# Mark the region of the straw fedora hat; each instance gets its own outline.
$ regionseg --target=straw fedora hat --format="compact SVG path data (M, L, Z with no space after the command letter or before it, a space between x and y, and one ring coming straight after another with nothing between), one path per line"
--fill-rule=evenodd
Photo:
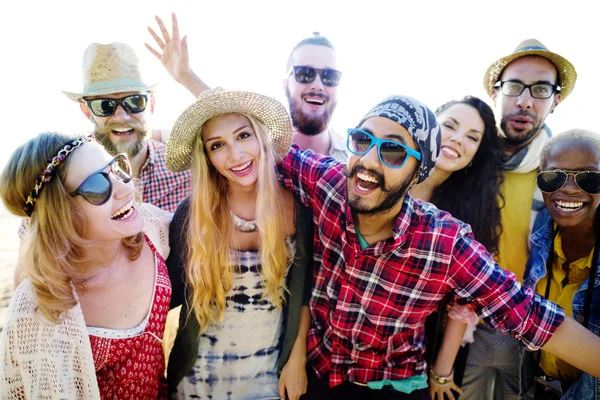
M563 101L571 92L576 84L577 74L575 68L567 59L551 51L539 41L535 39L527 39L518 45L516 49L510 54L494 62L487 70L484 77L484 88L491 97L494 91L494 86L505 67L513 61L521 57L533 55L544 57L554 64L557 69L559 76L559 83Z
M130 46L124 43L115 42L108 44L91 43L84 52L83 63L83 89L81 93L62 91L68 98L74 101L80 101L83 97L128 92L152 92L156 85L149 86L145 84L141 76L138 57Z
M221 114L236 113L251 116L264 125L268 133L276 157L282 159L287 153L292 143L293 130L288 112L281 103L270 97L251 92L225 90L221 88L214 88L201 93L197 100L178 117L167 140L165 157L167 168L174 172L184 171L191 168L192 155L200 128L210 119Z

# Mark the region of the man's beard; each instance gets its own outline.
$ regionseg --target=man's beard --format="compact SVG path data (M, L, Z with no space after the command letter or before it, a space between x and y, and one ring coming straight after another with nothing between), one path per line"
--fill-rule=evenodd
M384 176L373 170L368 170L360 165L357 164L347 176L348 203L351 209L354 213L366 215L372 215L385 214L398 204L400 201L406 194L410 188L414 175L408 177L402 182L395 186L388 188L386 186ZM370 208L361 204L361 198L357 196L355 199L350 200L350 191L354 189L349 187L350 183L350 178L354 177L359 171L367 171L371 174L376 176L380 186L379 189L386 194L384 199L378 205Z
M332 114L336 106L336 102L330 102L330 99L326 95L315 92L310 92L305 94L306 96L319 97L326 101L325 110L321 115L312 116L305 114L302 110L302 99L299 104L295 99L292 98L288 87L286 89L286 95L288 100L291 119L294 127L300 132L309 136L315 136L327 129Z
M535 137L539 134L542 128L543 124L540 122L532 126L531 130L523 136L515 137L514 134L514 130L509 137L507 120L520 116L527 116L531 118L535 122L536 120L534 115L526 111L524 112L519 112L507 115L502 117L500 125L500 128L505 137L506 144L513 146L520 146L531 141Z
M121 153L126 153L130 159L134 157L138 154L145 148L149 130L148 126L137 121L131 121L127 123L109 124L100 129L96 124L94 133L97 140L109 153L115 155ZM131 128L138 132L138 139L134 142L120 141L116 143L112 141L112 131L116 128L123 128L126 127Z

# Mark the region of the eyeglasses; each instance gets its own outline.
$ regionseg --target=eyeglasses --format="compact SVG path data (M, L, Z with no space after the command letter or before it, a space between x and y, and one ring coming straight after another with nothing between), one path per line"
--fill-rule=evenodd
M308 84L313 82L318 74L320 77L322 82L324 86L334 87L338 85L342 74L341 72L334 69L319 69L307 66L293 66L287 75L289 76L294 71L295 80L299 83Z
M361 156L369 152L373 146L377 146L379 160L385 165L391 168L402 168L410 155L420 161L422 157L420 153L396 141L379 139L363 130L350 128L348 131L347 148L353 154Z
M86 199L90 203L97 206L105 204L109 199L112 194L112 184L109 174L113 176L118 180L127 183L131 181L131 168L127 155L122 153L117 155L110 161L108 165L87 177L75 191L69 194L73 197L80 195Z
M493 86L496 88L500 87L503 95L513 97L520 96L525 89L529 89L531 96L538 99L549 99L555 91L560 93L561 89L560 86L546 83L538 83L530 85L527 85L519 81L509 80L507 81L499 81Z
M559 190L566 184L569 175L573 175L575 183L580 189L589 194L600 194L600 171L567 171L559 169L549 171L543 171L538 174L536 180L537 184L541 191L548 193L551 193Z
M91 111L95 116L102 117L106 117L114 115L119 104L127 113L132 114L143 112L147 106L148 96L144 94L134 94L117 99L101 98L89 100L84 100Z

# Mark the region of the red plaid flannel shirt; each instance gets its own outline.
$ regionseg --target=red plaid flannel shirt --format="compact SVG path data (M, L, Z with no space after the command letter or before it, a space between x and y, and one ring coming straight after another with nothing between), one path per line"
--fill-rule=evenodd
M167 211L174 212L181 201L190 195L190 185L191 171L173 172L166 167L165 156L166 145L162 143L154 140L148 140L148 157L141 169L139 177L135 183L137 188L143 195L143 202L149 203Z
M469 226L428 203L414 200L407 194L393 230L393 237L362 250L356 235L353 217L347 203L347 188L344 165L309 151L300 151L295 144L280 166L284 186L299 195L303 203L312 208L315 221L313 290L310 305L312 324L308 336L308 357L319 378L329 372L332 387L347 381L364 383L383 380L399 380L425 373L424 348L424 321L447 293L452 293L460 304L470 304L488 326L510 332L532 350L546 343L565 317L561 308L520 285L513 273L501 269L482 245L474 240Z

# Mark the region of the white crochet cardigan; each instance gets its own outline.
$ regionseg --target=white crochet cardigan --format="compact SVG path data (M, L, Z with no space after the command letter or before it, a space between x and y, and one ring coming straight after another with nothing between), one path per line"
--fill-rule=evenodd
M36 311L37 303L30 280L24 280L16 290L10 302L6 316L5 326L0 339L0 399L100 399L89 338L82 311L79 305L65 312L60 322L55 324L48 321ZM166 259L169 253L168 238L168 229L172 214L144 203L141 209L145 219L144 230L160 254Z

